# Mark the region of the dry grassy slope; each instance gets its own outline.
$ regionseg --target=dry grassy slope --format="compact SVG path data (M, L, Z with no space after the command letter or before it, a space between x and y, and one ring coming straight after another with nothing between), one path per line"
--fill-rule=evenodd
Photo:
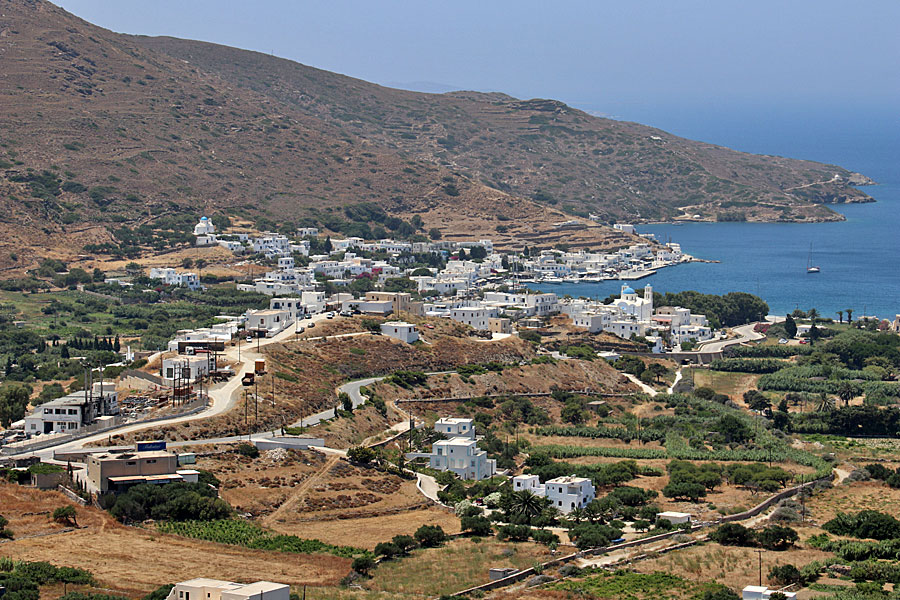
M347 204L371 200L403 218L419 213L428 228L461 229L469 239L492 236L502 244L521 245L514 232L553 231L552 223L568 218L554 209L489 188L433 163L365 139L339 124L262 94L188 62L137 44L135 39L98 28L42 0L8 0L0 6L0 122L0 232L19 249L20 265L34 254L47 255L47 235L63 255L75 254L84 244L109 240L103 229L85 229L95 223L136 223L174 210L211 211L222 209L295 221L313 209L329 211ZM69 191L44 199L31 195L28 183L12 181L28 174L52 168L62 181L74 181L90 188L106 185L105 197ZM581 231L579 244L601 246L610 230L592 226ZM513 225L508 235L496 234L494 216L502 213ZM449 196L442 187L453 179L460 196ZM14 265L1 251L0 269Z
M457 168L492 187L531 197L541 191L571 210L596 212L608 217L671 217L682 214L678 207L703 204L693 211L708 214L718 210L744 210L750 218L835 219L835 215L823 207L812 208L809 203L859 201L868 197L844 182L785 192L789 188L851 174L840 167L771 156L750 155L714 145L683 139L644 125L597 118L553 100L521 100L499 93L456 92L447 94L426 94L392 89L262 54L200 42L170 38L134 37L136 44L175 56L219 75L233 85L250 89L385 148L405 150L408 154ZM723 200L748 204L721 208ZM795 207L783 211L776 206Z

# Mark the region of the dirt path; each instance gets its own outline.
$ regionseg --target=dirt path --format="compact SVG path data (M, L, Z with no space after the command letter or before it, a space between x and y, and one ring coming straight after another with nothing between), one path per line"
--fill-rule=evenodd
M279 506L276 510L262 520L262 525L267 526L284 512L293 507L308 493L312 486L316 483L341 459L341 455L331 455L320 469L313 474L299 486L295 490L294 494Z

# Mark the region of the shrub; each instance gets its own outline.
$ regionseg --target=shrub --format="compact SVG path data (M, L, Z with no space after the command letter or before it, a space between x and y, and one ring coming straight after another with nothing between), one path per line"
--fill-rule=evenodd
M414 537L407 535L397 535L392 538L391 542L398 547L402 554L408 554L413 549L417 547L418 543Z
M259 457L260 453L258 449L255 445L247 443L242 443L237 446L235 450L238 454L254 459Z
M362 446L356 446L348 449L347 456L350 461L362 464L369 464L375 459L376 455L374 451L370 448Z
M710 539L722 545L737 546L754 546L756 543L755 537L752 531L742 525L735 523L725 523L717 529L709 534Z
M823 524L823 528L831 534L849 536L864 539L869 538L879 540L884 540L896 538L900 538L900 521L887 514L872 510L865 510L857 513L855 515L840 513L833 519Z
M541 544L549 546L549 545L554 544L558 545L560 542L559 536L549 530L541 529L536 529L531 532L531 536L534 541Z

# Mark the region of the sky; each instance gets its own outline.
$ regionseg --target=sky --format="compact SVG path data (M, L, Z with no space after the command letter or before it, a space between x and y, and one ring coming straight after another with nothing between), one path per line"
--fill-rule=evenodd
M431 91L462 89L505 92L515 96L556 98L594 113L644 121L677 121L678 113L779 108L796 111L895 111L900 105L900 1L874 0L863 3L829 0L680 1L660 0L623 1L575 0L569 2L457 0L450 2L411 1L189 0L56 0L59 5L82 18L118 32L197 39L274 54L309 65L388 85Z

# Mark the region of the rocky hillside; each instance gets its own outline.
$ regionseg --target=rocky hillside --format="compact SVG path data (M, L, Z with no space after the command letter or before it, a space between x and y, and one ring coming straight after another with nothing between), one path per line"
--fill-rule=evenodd
M130 231L152 228L161 220L220 212L287 229L303 224L317 224L338 232L361 226L396 230L399 221L417 221L420 235L436 227L448 238L469 239L491 236L501 247L546 246L563 241L581 247L612 247L631 241L585 219L592 212L603 219L676 217L686 208L707 218L832 219L837 216L819 203L863 200L868 197L845 184L850 173L838 167L770 157L758 157L681 139L640 125L595 118L554 101L520 100L498 94L461 93L433 95L394 90L252 52L184 40L125 36L96 27L43 0L3 0L0 4L0 240L0 270L15 269L42 255L72 256L88 245L115 248ZM365 211L346 210L364 202Z

